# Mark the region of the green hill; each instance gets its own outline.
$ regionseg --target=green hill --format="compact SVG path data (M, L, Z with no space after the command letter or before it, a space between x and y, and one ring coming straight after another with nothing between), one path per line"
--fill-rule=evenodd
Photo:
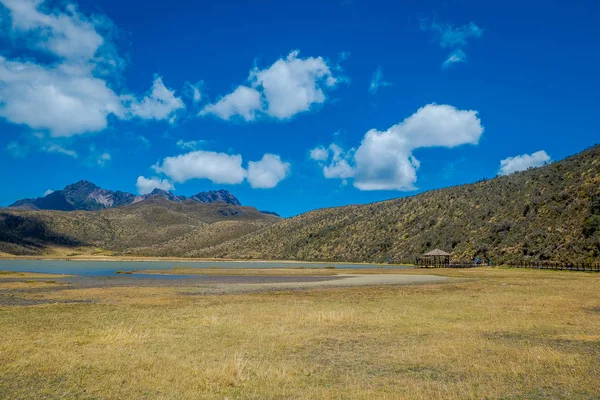
M475 256L488 256L494 261L552 260L557 261L600 261L600 146L596 146L574 156L546 166L485 181L428 192L411 197L364 205L357 205L317 210L288 219L238 239L197 252L198 256L241 258L353 261L414 261L415 257L433 248L439 248L451 252L455 260L469 260Z
M210 257L336 261L413 262L414 258L433 248L438 248L452 252L454 260L469 260L476 255L490 257L494 262L507 261L542 260L587 262L600 260L600 145L579 154L543 167L475 183L427 192L415 196L376 203L315 210L289 219L281 219L252 208L219 202L205 204L187 200L175 202L163 197L154 197L131 205L95 211L0 210L0 252L15 254L42 254L57 246L101 248L119 254L149 256Z
M44 254L56 246L74 247L79 246L97 247L121 254L150 255L179 255L184 256L200 248L217 244L249 233L278 221L278 217L262 213L254 208L222 203L200 203L193 201L172 202L165 198L157 197L127 206L96 211L57 211L39 210L33 211L8 209L0 210L0 252L22 255Z

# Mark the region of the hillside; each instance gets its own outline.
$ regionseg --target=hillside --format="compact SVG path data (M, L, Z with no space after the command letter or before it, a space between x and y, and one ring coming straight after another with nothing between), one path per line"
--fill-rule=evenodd
M364 205L356 205L317 210L284 220L268 213L224 202L204 203L198 201L213 201L210 197L202 199L173 198L169 192L156 191L147 197L129 205L95 211L58 211L10 209L0 210L0 252L15 254L42 254L57 246L98 248L125 255L346 261L408 262L434 247L451 251L455 260L468 260L475 256L488 256L495 262L533 260L572 261L600 261L600 145L579 154L546 166L485 181L427 192L411 197Z
M474 256L490 256L494 262L514 260L600 261L600 146L596 146L574 156L546 166L485 181L428 192L411 197L365 205L357 205L317 210L294 217L233 241L197 252L198 256L241 258L354 261L413 261L415 257L435 247L451 251L455 259L469 260Z
M95 211L61 211L0 209L0 252L21 255L46 254L56 246L100 248L121 254L158 255L179 255L184 256L203 247L211 246L249 233L278 221L278 217L265 214L251 207L244 207L221 202L213 203L201 203L190 200L174 202L162 197L154 197L131 205Z

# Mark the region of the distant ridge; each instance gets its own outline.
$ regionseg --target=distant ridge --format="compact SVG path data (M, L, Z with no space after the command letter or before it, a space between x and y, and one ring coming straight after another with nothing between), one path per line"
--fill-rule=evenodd
M82 180L75 183L68 185L63 189L55 191L43 197L32 199L31 198L19 200L8 207L26 210L44 210L73 211L77 210L92 211L120 207L153 198L164 198L170 201L176 202L189 201L201 203L224 203L236 206L241 206L241 202L227 190L205 191L189 197L175 195L171 192L155 188L151 193L138 196L126 192L106 190L86 180Z
M124 206L92 211L76 211L0 209L0 253L19 255L62 254L115 254L149 256L159 256L167 254L184 257L194 257L199 250L237 238L278 222L280 218L263 213L252 207L235 205L224 202L203 203L187 199L171 198L168 193L158 192L140 201Z

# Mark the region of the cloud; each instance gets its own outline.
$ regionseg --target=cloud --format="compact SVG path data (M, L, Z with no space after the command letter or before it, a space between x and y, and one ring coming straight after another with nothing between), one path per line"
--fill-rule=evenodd
M195 150L199 149L201 145L206 141L202 140L196 140L186 141L179 139L176 143L177 146L182 149L187 150Z
M434 21L427 26L426 21L422 21L421 29L426 31L428 30L434 32L442 48L455 48L467 46L469 38L480 38L483 34L483 30L474 23L472 22L466 25L456 27L448 23L438 23Z
M111 154L105 151L98 150L94 144L89 146L89 151L84 159L85 163L88 167L105 167L112 158Z
M475 110L460 110L448 105L428 104L400 123L395 125L384 131L372 129L365 134L359 147L345 151L334 143L328 147L328 164L322 163L325 178L354 179L353 185L360 190L397 190L406 191L416 189L417 173L420 163L412 153L416 148L443 147L450 148L466 144L477 144L484 130Z
M79 12L74 4L69 4L61 9L53 8L43 0L0 0L1 4L8 10L12 23L9 29L2 33L10 35L16 40L8 43L23 44L34 52L36 62L17 59L9 60L0 54L0 116L12 123L26 125L33 129L48 132L54 137L65 137L92 132L98 132L107 128L109 115L125 120L137 117L148 119L172 119L175 111L183 108L183 102L164 86L161 79L157 77L149 94L139 100L133 94L117 93L110 82L120 80L120 72L125 62L120 58L111 39L114 28L109 19L99 16L87 17Z
M515 172L537 167L541 166L549 162L551 159L549 155L545 151L541 150L530 154L525 154L507 158L500 161L499 175L507 175Z
M110 154L106 152L103 153L98 156L97 162L99 166L105 166L107 162L111 160L112 158Z
M157 177L147 178L143 176L138 176L136 184L137 190L140 195L151 193L155 189L159 189L169 191L175 189L172 183L166 179L161 179Z
M203 116L209 114L213 114L224 120L228 120L235 116L237 116L247 121L251 121L255 119L258 112L262 112L261 95L256 89L241 85L231 93L221 98L217 103L207 105L200 111L199 115Z
M328 63L321 57L315 57L299 58L299 51L295 50L289 53L288 57L279 59L268 68L262 69L255 67L250 71L247 85L240 85L231 93L221 98L217 103L206 105L199 115L213 114L227 121L236 115L247 121L255 120L259 115L263 115L282 120L288 119L299 113L309 111L313 105L324 103L327 98L326 91L335 87L340 80L334 76Z
M343 51L338 54L338 64L350 58L351 54L351 53L347 51Z
M309 154L311 159L317 161L326 161L329 155L328 149L322 146L319 146L315 148L310 150Z
M109 88L106 81L91 76L89 67L81 67L60 65L47 67L27 62L9 61L0 56L0 116L15 124L24 124L34 129L48 130L55 137L64 137L87 132L96 132L107 128L107 115L112 114L122 118L126 118L126 112L117 94Z
M43 197L45 197L53 193L54 193L54 191L49 189L47 190L43 193Z
M78 12L74 4L69 4L63 13L43 13L38 10L39 6L44 4L44 0L0 0L0 3L10 11L12 19L12 26L14 31L21 34L28 34L28 39L33 39L33 45L50 53L60 57L72 60L88 60L93 58L104 43L104 38L98 33L94 22Z
M334 143L332 143L327 148L320 146L310 150L311 159L317 161L322 168L324 177L328 179L346 179L352 177L354 174L354 168L350 165L355 149L351 149L350 151L344 151L341 147Z
M174 91L167 88L164 84L161 77L156 75L150 92L141 100L133 100L129 105L130 111L133 116L145 119L168 120L174 122L174 113L178 110L185 108L183 101L174 95Z
M290 163L281 161L280 156L272 154L265 154L261 160L256 162L249 162L247 174L247 178L252 188L270 189L274 187L288 176L290 171Z
M267 69L261 70L256 67L250 72L250 80L255 87L261 88L267 104L266 114L279 119L287 119L300 112L308 111L313 104L323 103L327 99L323 89L333 87L336 82L326 62L320 57L315 58L311 57L303 59L298 58L299 51L292 51L285 60L281 59L277 61Z
M472 22L468 24L460 26L455 26L449 23L439 23L435 21L430 22L425 19L421 21L421 30L426 31L433 32L435 40L439 42L440 47L452 49L453 50L441 66L448 67L454 64L466 62L466 56L464 49L468 44L469 40L473 38L478 38L482 36L484 32L479 26Z
M354 153L354 148L347 152L345 152L342 148L335 144L331 144L328 149L331 156L329 164L323 166L324 177L330 179L346 179L354 176L355 170L350 164L352 158Z
M204 81L200 81L195 83L186 82L185 87L183 92L186 97L190 98L193 102L195 104L199 103L202 99L204 94L203 95L204 87Z
M151 145L150 140L146 138L146 137L142 135L138 135L136 138L141 144L143 148L149 148Z
M243 182L246 177L246 172L242 165L242 157L239 155L231 155L209 151L198 150L177 156L165 158L161 165L153 166L156 172L163 173L174 181L181 183L185 182L191 179L207 179L215 183L222 184L238 184Z
M50 144L48 145L43 147L39 150L51 153L58 153L66 155L73 158L77 158L78 154L74 150L68 149L60 145L56 144Z
M7 144L6 149L13 157L19 158L24 157L27 155L28 151L27 147L23 146L17 142L16 141L12 141Z
M391 82L386 82L383 78L383 72L381 67L379 66L375 71L373 74L369 89L371 93L375 94L380 87L386 87L391 86Z
M25 137L25 144L14 141L10 142L6 147L13 157L25 157L30 151L51 153L62 154L74 158L78 158L78 153L74 150L68 148L64 146L65 140L57 139L51 139L38 132Z
M248 162L248 169L243 168L241 155L232 155L209 151L198 150L175 156L166 158L160 163L152 167L158 173L162 173L175 182L183 183L192 179L206 179L217 184L241 184L247 179L253 188L272 188L289 175L290 164L281 160L280 156L272 154L265 154L260 161Z
M450 56L444 61L443 66L443 67L447 67L453 64L458 63L466 62L466 55L463 50L459 49L457 49L457 50L450 54Z

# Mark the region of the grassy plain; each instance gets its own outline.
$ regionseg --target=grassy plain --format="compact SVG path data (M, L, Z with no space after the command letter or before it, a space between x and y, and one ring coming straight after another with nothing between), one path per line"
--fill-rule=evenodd
M600 379L600 275L575 272L479 268L470 270L376 270L377 273L438 275L461 278L444 283L395 286L335 288L212 295L203 294L202 284L89 288L63 285L57 277L54 284L44 275L44 286L24 280L17 288L8 284L0 288L0 398L23 399L41 398L54 399L282 399L547 399L598 398ZM37 301L35 305L1 305L10 296Z

